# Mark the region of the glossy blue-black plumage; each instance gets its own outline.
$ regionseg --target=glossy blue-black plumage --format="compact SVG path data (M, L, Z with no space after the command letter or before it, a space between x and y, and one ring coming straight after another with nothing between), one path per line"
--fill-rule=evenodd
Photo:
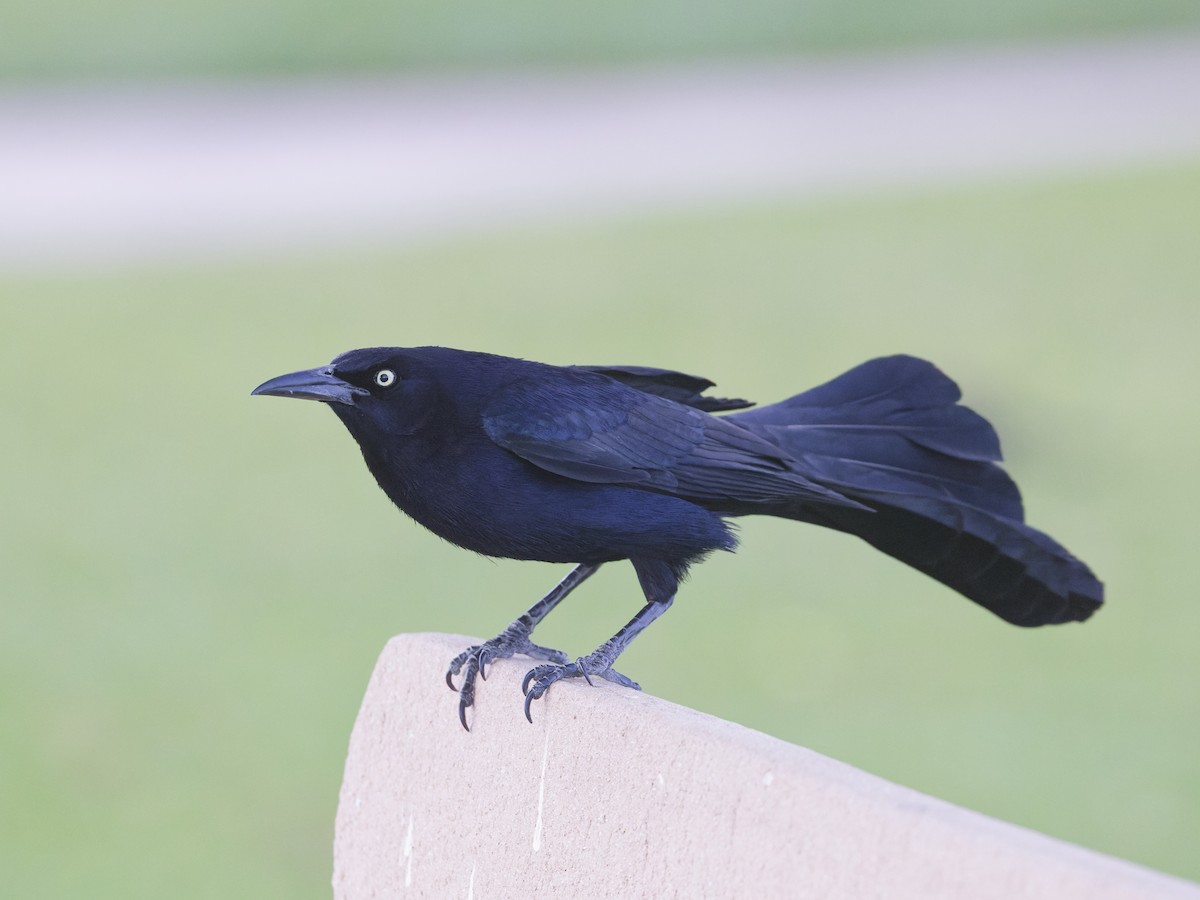
M809 477L862 503L872 511L820 509L801 503L787 503L775 513L856 534L879 549L936 578L1010 622L1030 626L1086 619L1102 602L1103 588L1088 567L1048 536L1024 523L1022 501L1015 482L997 465L1001 446L988 421L957 402L961 396L957 385L928 362L904 355L872 360L823 385L782 402L728 417L774 442L801 465Z
M734 547L726 518L754 513L788 517L847 531L939 580L1015 624L1034 625L1086 618L1102 601L1102 587L1087 567L1046 535L1025 524L1018 487L998 465L1000 444L988 421L959 403L959 387L929 362L900 355L871 360L816 388L769 406L747 409L748 401L705 398L708 380L667 370L627 366L559 367L482 353L429 347L364 349L345 353L318 374L344 380L351 390L346 401L329 403L353 434L381 488L410 516L453 543L493 556L594 564L624 558L662 561L678 573L709 551ZM383 388L371 380L382 367L396 372L395 382ZM715 416L707 410L743 410Z
M379 485L400 508L429 529L464 548L495 556L582 564L568 588L559 588L497 638L457 659L451 673L467 665L459 715L471 704L475 671L488 659L536 648L527 638L539 619L600 563L629 558L651 606L669 603L689 565L715 549L734 549L730 517L763 514L800 520L848 532L953 588L1008 621L1027 626L1086 619L1102 602L1103 587L1087 567L1048 536L1025 524L1018 487L999 466L1000 444L989 422L960 404L958 386L928 362L903 355L875 359L809 391L765 407L703 396L711 381L682 373L637 366L555 366L481 353L428 347L365 349L343 354L326 367L273 379L255 391L326 401L351 431ZM539 666L534 698L559 677L588 674L588 660L614 680L630 683L610 669L621 648L660 613L649 608L581 664Z

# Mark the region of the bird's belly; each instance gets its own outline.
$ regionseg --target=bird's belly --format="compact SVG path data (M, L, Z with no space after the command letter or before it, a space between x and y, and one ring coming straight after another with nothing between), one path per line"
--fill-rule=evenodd
M400 508L425 527L454 544L488 556L556 562L604 562L636 556L666 559L685 559L719 548L732 549L734 541L725 523L714 513L681 499L618 485L594 484L572 480L531 468L521 470L519 478L506 478L503 469L487 480L442 477L437 484L409 485L401 493L388 492Z

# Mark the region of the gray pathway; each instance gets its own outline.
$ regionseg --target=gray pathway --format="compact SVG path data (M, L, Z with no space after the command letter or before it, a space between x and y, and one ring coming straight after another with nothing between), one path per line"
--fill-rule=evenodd
M1105 43L788 64L659 69L599 74L241 83L98 89L0 89L0 269L29 271L143 261L254 254L384 236L417 236L532 219L548 220L748 198L791 196L909 184L1127 165L1200 157L1200 35Z

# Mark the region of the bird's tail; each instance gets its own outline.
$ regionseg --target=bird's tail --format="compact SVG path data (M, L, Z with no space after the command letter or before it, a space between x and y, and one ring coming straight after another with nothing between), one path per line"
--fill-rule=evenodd
M776 444L801 465L805 475L865 505L869 510L798 503L781 505L768 512L856 534L880 550L937 579L1015 625L1030 626L1085 620L1102 603L1103 587L1087 566L1047 535L1025 524L1020 494L1013 480L997 465L1001 455L997 434L985 419L957 402L961 395L957 385L929 362L902 355L871 360L820 386L778 403L727 416Z

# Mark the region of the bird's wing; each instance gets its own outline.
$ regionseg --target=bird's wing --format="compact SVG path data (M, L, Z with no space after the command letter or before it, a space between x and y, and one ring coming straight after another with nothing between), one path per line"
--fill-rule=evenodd
M859 505L795 472L779 448L743 428L693 408L625 386L599 374L567 370L552 381L533 379L507 386L483 412L483 427L490 440L545 470L580 481L630 485L709 503L769 503L802 499L853 506Z
M753 402L738 398L704 397L703 393L709 388L714 387L714 382L704 378L670 370L637 366L577 366L572 368L579 371L594 372L611 378L637 390L662 397L707 412L712 412L744 409L754 406Z

